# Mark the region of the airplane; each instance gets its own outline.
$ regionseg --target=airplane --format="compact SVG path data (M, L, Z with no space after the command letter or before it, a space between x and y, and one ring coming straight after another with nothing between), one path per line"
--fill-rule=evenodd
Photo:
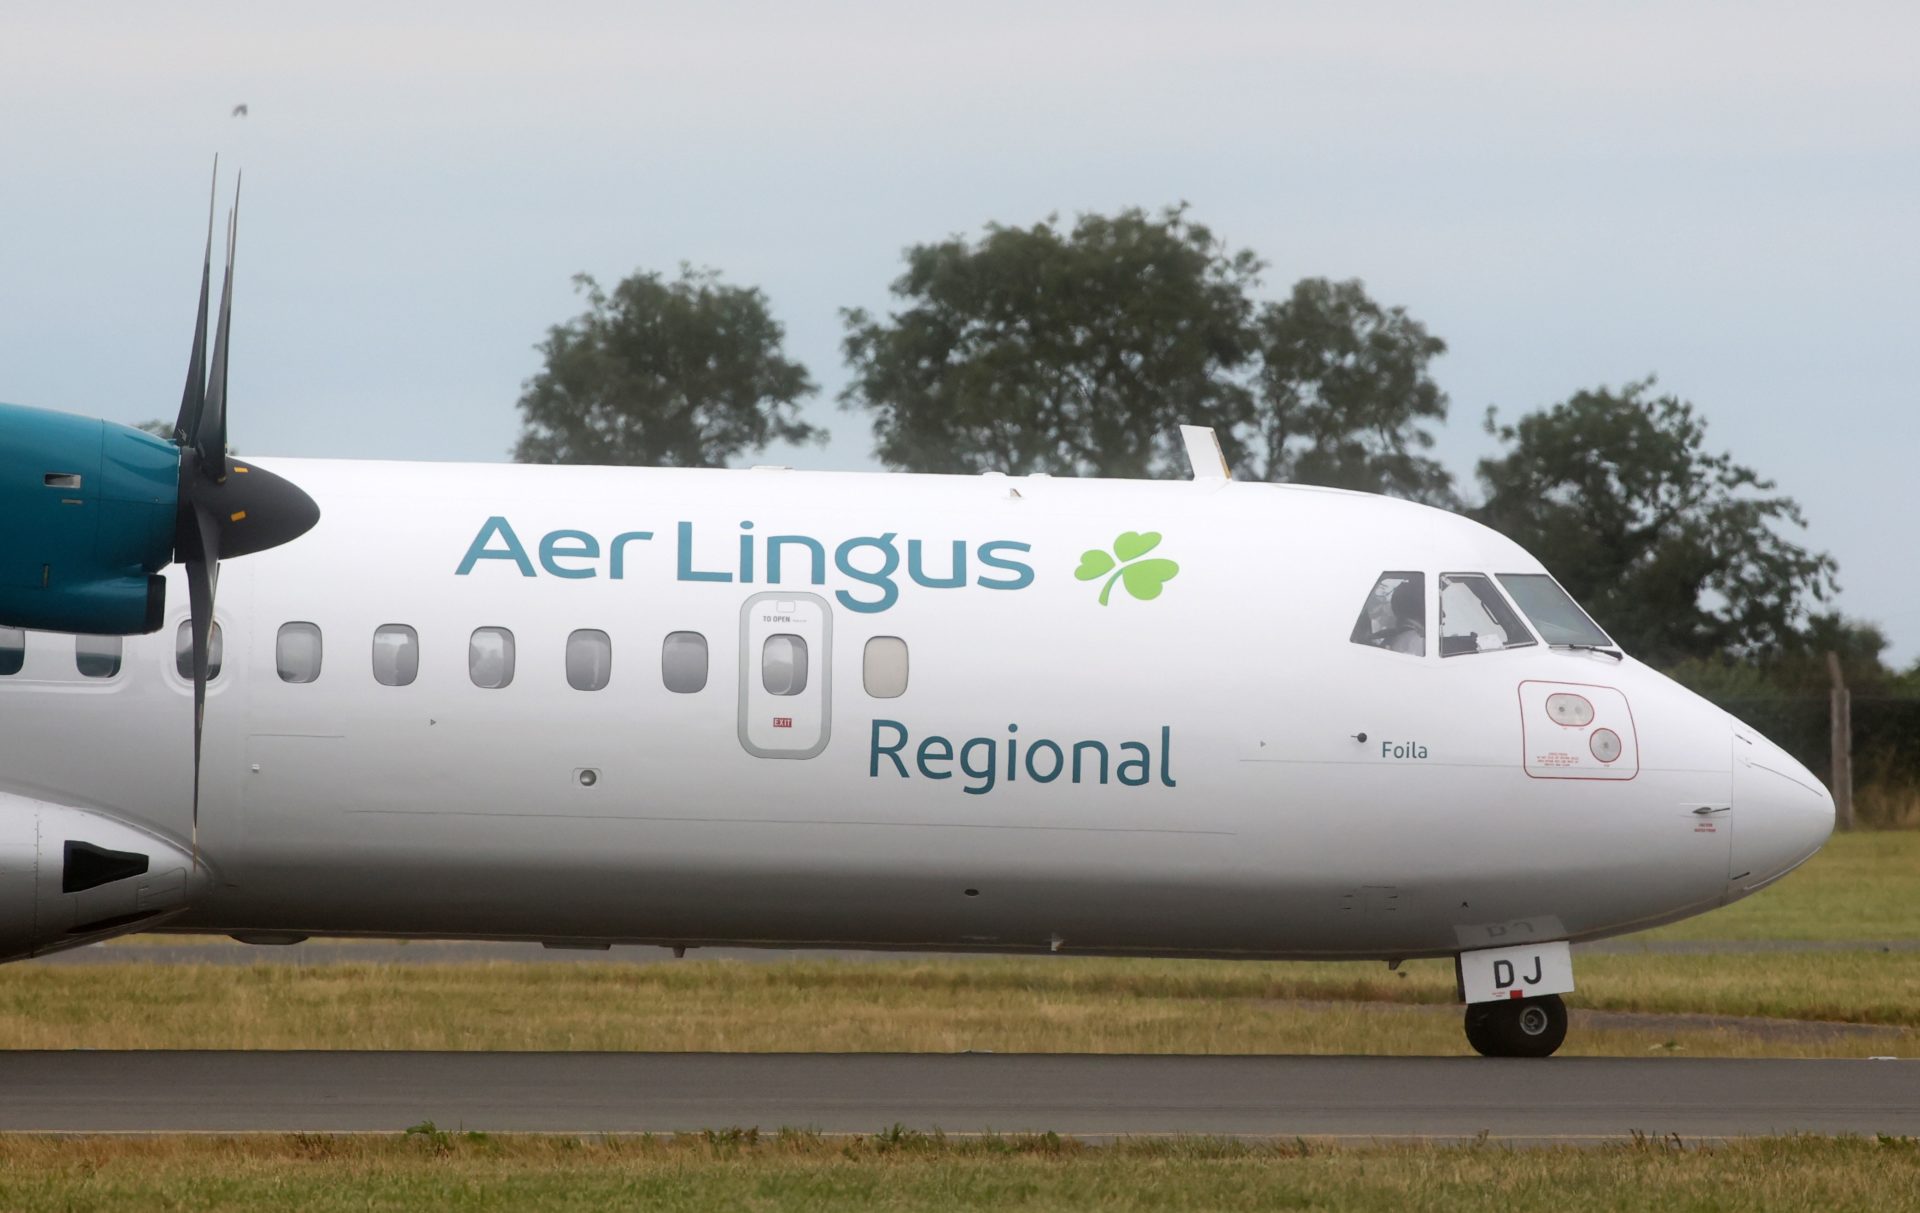
M1573 946L1718 908L1767 886L1815 854L1833 829L1833 800L1812 773L1757 731L1623 652L1529 552L1489 528L1439 509L1357 492L1232 480L1209 430L1187 429L1190 481L266 459L226 454L226 383L234 236L232 216L211 368L206 363L213 221L176 441L98 420L0 404L0 959L25 959L140 930L223 935L265 946L324 936L538 941L555 946L732 946L1262 959L1453 959L1468 1044L1485 1056L1547 1057L1565 1040Z

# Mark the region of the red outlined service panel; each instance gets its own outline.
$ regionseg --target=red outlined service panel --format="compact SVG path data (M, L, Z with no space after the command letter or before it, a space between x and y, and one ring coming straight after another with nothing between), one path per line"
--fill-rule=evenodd
M1639 773L1638 734L1626 696L1615 688L1598 685L1529 680L1519 684L1518 692L1522 723L1524 768L1529 776L1542 779L1631 780Z

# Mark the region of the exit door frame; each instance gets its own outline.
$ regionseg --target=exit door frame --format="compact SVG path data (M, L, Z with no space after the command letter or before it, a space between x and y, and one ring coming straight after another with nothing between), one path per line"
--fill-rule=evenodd
M817 594L790 591L762 591L749 596L741 607L739 641L738 737L744 749L756 757L776 759L806 759L819 755L830 741L833 664L832 649L833 618L829 603ZM762 686L762 650L766 637L780 633L799 634L808 644L808 681L804 690L797 696L772 696ZM764 715L772 717L771 707L792 703L796 719L805 711L818 712L818 738L809 745L787 749L761 743L772 740L764 731L757 742L749 723ZM804 604L811 618L760 620L769 603Z

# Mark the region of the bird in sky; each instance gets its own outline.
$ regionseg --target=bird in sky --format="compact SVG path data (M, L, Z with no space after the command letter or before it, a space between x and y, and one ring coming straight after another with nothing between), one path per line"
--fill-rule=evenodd
M249 108L247 104L244 103L233 106L231 117L244 117L248 116Z

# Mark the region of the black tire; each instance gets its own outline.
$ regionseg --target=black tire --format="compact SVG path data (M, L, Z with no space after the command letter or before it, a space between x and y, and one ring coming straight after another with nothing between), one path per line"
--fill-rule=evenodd
M1482 1003L1467 1005L1465 1013L1464 1028L1467 1041L1474 1051L1483 1056L1502 1056L1501 1047L1495 1024L1495 1011L1500 1010L1503 1004Z
M1564 1002L1558 994L1531 998L1468 1005L1463 1026L1469 1043L1482 1056L1540 1058L1552 1055L1563 1043L1567 1032L1568 1018Z

